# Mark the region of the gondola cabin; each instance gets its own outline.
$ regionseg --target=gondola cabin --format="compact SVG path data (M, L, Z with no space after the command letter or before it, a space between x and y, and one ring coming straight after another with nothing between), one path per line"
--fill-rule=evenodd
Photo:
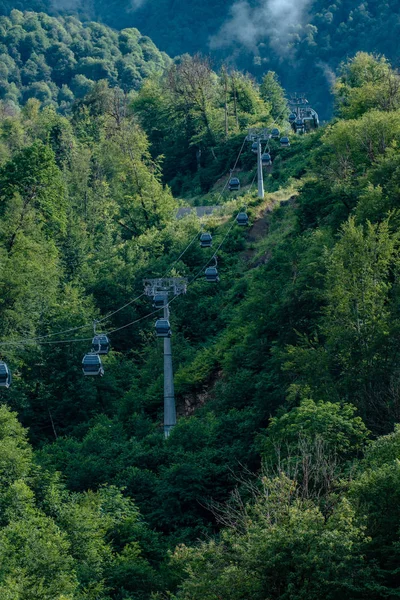
M270 154L268 153L264 153L261 158L263 167L264 166L271 166L272 164L272 159Z
M297 115L295 113L291 113L289 116L289 119L288 119L291 124L292 124L296 121Z
M164 338L166 338L171 337L172 333L169 320L167 319L158 319L155 324L155 328L157 337Z
M240 181L238 178L234 177L229 180L229 191L239 191L240 189Z
M153 307L159 309L164 307L166 303L167 298L166 295L158 294L156 294L153 298Z
M205 271L205 277L207 282L219 282L219 280L218 271L216 267L208 267Z
M92 343L92 352L96 353L100 355L107 355L109 351L110 347L110 343L108 337L105 335L97 335L93 338Z
M238 225L243 226L247 226L249 221L248 216L246 212L240 212L237 216L236 220Z
M96 353L90 353L85 355L82 361L82 369L85 376L104 376L104 370L100 356Z
M212 246L212 236L209 232L205 232L201 234L200 239L200 247L203 248L207 248Z
M0 361L0 387L9 388L11 384L12 380L11 372L10 371L6 363L2 361Z
M271 132L271 135L272 139L279 139L280 137L280 132L278 128L273 128Z
M255 141L252 145L251 149L253 153L257 154L258 152L258 143L256 142Z
M290 147L290 141L288 137L283 137L280 139L280 143L281 147Z

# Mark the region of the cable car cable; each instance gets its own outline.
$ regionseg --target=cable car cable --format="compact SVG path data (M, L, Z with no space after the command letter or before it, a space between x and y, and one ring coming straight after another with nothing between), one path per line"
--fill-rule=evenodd
M106 316L96 321L97 323L101 323L113 316L125 308L129 306L138 300L142 298L145 294L143 291L140 295L135 298L116 310L112 312Z
M166 277L168 274L172 269L179 261L188 250L194 243L198 238L199 234L201 233L202 229L198 230L193 238L184 250L174 262L173 262L162 277Z
M38 336L30 338L23 338L19 340L7 342L0 342L0 345L9 344L16 344L28 342L34 342L44 340L57 335L61 335L65 333L69 333L80 330L84 329L88 329L93 327L93 320L91 323L87 323L83 325L68 329L55 332L41 336ZM133 303L138 300L145 295L143 291L139 296L135 298L116 310L111 313L105 317L96 320L97 323L101 323L122 310Z
M160 308L153 311L131 322L113 330L107 332L107 336L111 335L116 332L120 330L130 326L147 318L155 314L164 308ZM92 341L92 337L88 338L74 338L66 340L57 340L40 342L41 345L51 345L67 343L84 342L88 341ZM36 340L24 340L18 341L1 342L1 345L24 345L28 343L32 343Z
M221 242L213 254L205 264L189 282L187 285L187 287L193 283L199 276L209 264L212 260L216 260L216 256L218 252L227 238L229 234L236 222L237 214L234 219L232 221L231 225L228 230Z
M202 230L202 227L199 232L197 232L191 241L188 245L180 255L172 264L165 273L163 277L166 277L168 273L172 270L173 266L177 263L197 239ZM247 135L243 141L242 145L238 154L233 168L231 172L235 170L239 160L244 148L246 140ZM227 187L229 183L230 175L226 181L223 189L220 193L217 199L217 203L218 203Z

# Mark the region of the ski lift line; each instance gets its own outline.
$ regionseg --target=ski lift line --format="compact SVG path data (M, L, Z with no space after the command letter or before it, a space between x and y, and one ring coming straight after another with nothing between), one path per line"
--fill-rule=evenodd
M193 283L210 263L212 260L217 261L217 254L225 242L236 222L237 214L233 220L227 232L213 254L207 262L189 282L188 281L187 287ZM164 309L164 306L125 325L108 332L107 335L111 335L117 332L135 324L155 314ZM195 241L198 237L199 233L197 231L195 236L166 273L166 275L169 271L182 257ZM246 136L236 159L233 170L235 170L243 150L246 140ZM168 306L178 298L177 294L165 305ZM257 171L254 176L250 188L250 192L254 184L256 177ZM220 196L221 197L229 182L229 177ZM275 123L285 111L287 109L284 109L274 122Z
M268 153L266 152L270 153L270 149L269 142L266 142L266 143L263 154Z
M141 294L128 302L119 308L100 319L96 319L96 324L102 323L110 318L122 310L126 308L145 296L144 291ZM60 332L56 332L43 336L32 338L25 339L24 341L35 341L48 338L56 335L60 335L74 331L86 328L92 327L93 325L88 323L79 327L66 330ZM196 232L196 234L188 245L176 260L172 264L168 269L163 277L166 277L169 272L173 267L183 256L196 240L198 238L199 232Z
M158 313L162 310L164 310L164 306L162 307L157 309L131 322L117 328L108 332L107 331L107 336L110 336L117 332L122 330L137 323ZM169 306L170 302L169 303L165 306Z
M252 182L250 188L249 193L251 193L253 186L254 186L255 180L257 176L257 171L255 171L255 174L254 174ZM246 208L247 210L247 206L246 204Z
M187 287L193 283L204 271L205 268L207 268L211 261L216 259L216 256L218 252L227 238L230 232L235 224L235 220L233 220L232 223L224 237L222 241L219 245L214 253L205 264L188 283Z
M56 332L42 336L31 338L23 338L19 340L4 342L0 342L0 346L2 345L17 344L15 345L26 343L40 341L56 335L61 335L64 333L69 333L80 330L85 329L93 328L93 322L85 324L84 325L73 328Z
M171 303L179 297L179 295L176 295L166 304L164 306L157 309L133 321L115 329L108 332L107 331L107 336L110 336L117 332L135 324L153 315L158 313L162 310L164 310L165 306L169 307Z
M244 148L245 144L247 140L247 135L244 139L242 146L238 155L235 163L233 168L233 172L236 169L237 165Z
M200 275L202 273L203 273L205 268L209 265L212 260L216 260L218 252L219 251L226 240L229 234L236 222L237 214L232 221L232 222L229 228L224 237L218 246L213 254L205 264L188 283L187 287L193 283ZM170 301L172 302L177 296Z
M288 107L284 107L286 108L284 109L283 110L273 122L272 125L278 124L277 123L280 118L288 109Z
M201 229L198 231L196 231L195 235L186 247L181 253L178 257L168 268L163 276L165 278L168 274L184 255L194 243L198 238L199 234L201 233ZM132 304L136 301L142 298L145 294L143 291L140 295L105 317L96 321L97 324L103 322L111 317ZM113 330L115 331L108 332L108 335L114 332L120 329ZM154 312L158 312L159 308L157 310L150 314L154 314ZM130 323L133 324L134 322Z
M167 274L172 268L180 259L196 240L199 234L200 233L196 233L196 235L183 252L173 264L170 268L166 273ZM234 164L233 171L234 172L240 159L242 153L246 142L247 136L244 139L241 147ZM221 247L226 238L234 224L236 220L234 220L227 234L221 243L216 250L214 254L207 263L204 268L208 265L211 260L214 259L218 251ZM226 181L223 189L220 193L218 197L217 202L221 199L223 194L227 187L230 179L230 174ZM197 278L199 274L197 274L194 279L189 282L188 285ZM177 296L176 296L170 301L172 302ZM253 182L254 182L254 177Z
M36 338L28 338L16 341L0 342L0 346L12 345L13 346L22 346L28 344L34 343L39 341L41 345L56 345L64 343L70 343L87 341L91 341L93 338L76 338L65 340L41 341L43 339L57 334L57 332L47 336L43 336ZM113 330L107 332L107 336L111 335L119 331L135 324L159 312L164 307L162 307L135 320L127 324ZM140 298L146 294L142 293L140 296L134 299L116 311L101 320L97 320L96 323L100 323ZM196 235L174 264L178 261L194 242L198 237L198 231ZM227 236L226 235L214 254L207 263L206 267L221 247ZM74 331L78 329L93 327L93 323L76 328L71 329L68 331ZM168 304L168 305L178 296L174 296ZM228 234L234 224L234 220L228 232ZM198 273L191 282L198 277ZM67 331L58 333L66 333Z
M217 255L222 246L225 242L231 231L236 222L237 216L236 214L229 228L224 237L218 246L213 254L208 261L189 283L188 282L187 286L191 285L209 264L213 260L217 261ZM254 183L257 175L256 171L250 187L250 193ZM244 208L247 209L247 203Z
M221 242L213 254L202 268L190 281L187 285L191 285L209 264L211 261L216 259L217 252L218 252L227 238L235 223L236 216ZM146 319L164 309L164 306L133 321L115 329L108 331L106 335L110 336L117 332L122 330ZM76 338L68 340L57 340L41 342L41 345L52 345L66 343L73 343L78 342L91 341L92 337L88 338ZM33 343L37 340L34 338L30 338L32 339L12 342L1 342L0 345L24 345L27 343ZM179 296L175 296L165 305L168 306Z
M188 282L187 287L193 283L199 276L209 264L212 260L216 260L216 256L218 252L226 240L230 232L235 224L237 215L232 221L231 225L220 243L214 253L207 262L195 276ZM164 307L162 307L143 316L138 319L118 328L108 332L107 335L109 336L119 331L135 324L155 314L164 309ZM169 307L169 306L180 296L176 295L165 305Z
M191 241L185 249L164 274L165 278L173 267L182 257L197 239L199 234L201 233L202 229L200 229L195 235ZM246 140L246 137L245 137L237 157L233 168L233 172L235 170L239 160L244 148ZM220 193L218 197L217 202L218 203L227 187L229 182L230 176L229 176L225 183L223 190Z

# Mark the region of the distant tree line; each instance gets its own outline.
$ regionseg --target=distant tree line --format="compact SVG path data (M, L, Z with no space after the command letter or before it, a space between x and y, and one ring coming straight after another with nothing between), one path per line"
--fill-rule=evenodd
M358 51L381 53L396 65L399 61L398 38L400 32L399 9L397 0L381 1L369 0L355 5L352 0L336 0L328 5L324 0L314 0L310 6L303 22L294 24L282 38L280 32L265 28L265 34L254 40L254 47L250 50L235 40L232 45L211 51L218 67L225 60L233 67L250 72L260 81L264 73L269 70L276 71L285 88L290 92L298 91L307 93L315 108L325 120L332 115L332 98L330 91L334 81L336 71L340 64ZM8 15L12 9L42 11L52 14L73 14L84 21L95 20L119 30L134 26L150 37L159 47L173 57L186 53L194 54L200 52L207 55L210 51L209 37L217 34L224 22L230 18L230 8L233 2L228 4L222 0L205 2L198 0L177 6L175 0L156 0L139 3L133 7L131 0L121 0L88 2L84 0L68 3L45 0L28 0L16 2L8 0L0 2L0 14ZM258 0L249 0L247 4L252 9L257 9ZM278 47L269 43L274 36L280 39ZM256 11L254 17L256 29L261 30Z
M75 17L51 17L43 13L23 12L13 9L9 15L0 17L0 99L11 107L24 103L31 98L37 98L43 106L52 105L64 112L70 109L74 99L82 97L92 89L96 81L106 79L112 87L118 85L126 91L138 89L144 79L157 73L161 73L170 61L166 54L159 51L149 38L142 36L137 29L124 29L118 33L103 25L92 23L83 24Z

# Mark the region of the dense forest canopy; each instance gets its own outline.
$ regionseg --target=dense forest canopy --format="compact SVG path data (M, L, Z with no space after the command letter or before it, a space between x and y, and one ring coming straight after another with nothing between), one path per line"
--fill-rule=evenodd
M12 10L9 16L0 16L0 98L10 105L24 104L29 98L36 98L44 105L54 105L64 111L70 109L73 101L84 96L93 88L95 82L105 79L113 86L118 85L126 91L138 89L145 78L162 72L170 62L166 54L159 51L148 37L142 36L137 29L123 29L118 33L103 25L91 22L83 24L75 17L51 17L45 14Z
M0 597L9 600L343 600L395 598L399 590L400 422L400 299L399 210L400 78L389 59L359 51L340 67L334 87L335 120L311 134L293 135L283 88L265 60L260 81L233 68L214 69L210 60L196 53L171 61L135 30L116 32L96 23L81 24L76 18L14 11L1 20L3 96L0 102L0 354L13 371L12 387L0 390ZM170 306L178 423L167 440L162 436L163 350L154 333L155 314L149 298L143 295L143 279L167 275L187 277L189 289ZM274 163L264 174L266 197L255 194L256 158L245 138L249 127L277 127L290 137L290 147L272 139L265 145ZM95 324L110 337L112 351L104 359L105 377L87 378L82 375L82 357L90 348ZM202 222L193 214L177 220L179 205L220 205L222 210ZM208 284L202 275L216 252L220 283ZM197 239L204 227L213 234L213 248L202 250ZM242 181L239 193L225 191L233 168ZM238 227L235 215L246 207L251 227Z
M268 0L218 1L201 2L196 0L178 5L172 0L146 0L142 1L116 0L112 2L80 0L59 1L41 0L29 0L17 2L2 0L0 10L1 14L7 14L14 8L65 14L76 14L84 20L96 20L120 30L130 27L137 28L172 57L186 53L211 53L217 65L224 60L232 67L248 71L260 79L265 71L275 70L288 92L300 91L306 92L324 119L331 115L331 98L329 92L339 64L359 51L382 53L397 67L399 60L398 38L400 30L400 10L397 0L370 0L356 3L352 0L337 0L331 3L320 0L302 0L293 4Z

